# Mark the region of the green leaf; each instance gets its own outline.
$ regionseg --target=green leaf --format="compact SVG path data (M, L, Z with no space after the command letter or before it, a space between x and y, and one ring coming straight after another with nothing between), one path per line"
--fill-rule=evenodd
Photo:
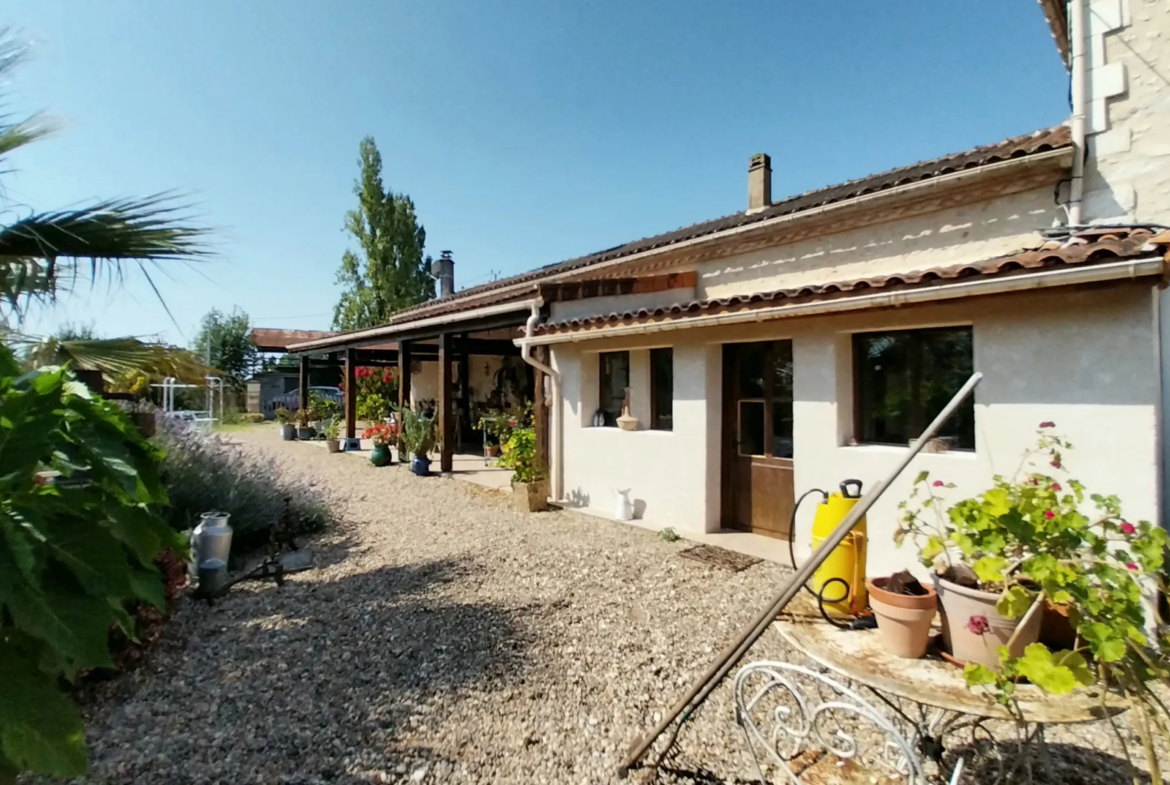
M1102 622L1094 622L1083 626L1077 630L1089 645L1094 655L1103 662L1115 662L1120 660L1126 655L1126 645L1123 639Z
M1026 647L1024 656L1017 660L1018 673L1051 694L1065 694L1075 689L1079 683L1071 667L1056 664L1050 651L1043 644L1035 643ZM1080 665L1087 670L1082 658Z
M996 609L1003 617L1010 619L1016 619L1022 617L1028 610L1036 598L1022 587L1017 584L1009 587L1003 594L997 602Z
M1026 561L1022 566L1025 573L1037 581L1045 581L1049 579L1057 569L1059 565L1057 559L1051 554L1044 553L1036 556Z
M129 567L126 554L120 542L112 536L110 530L87 520L58 515L51 518L48 529L48 542L54 558L68 567L88 593L103 596L110 595L125 596L130 593Z
M1065 651L1054 655L1053 659L1057 665L1067 668L1072 674L1075 680L1082 686L1092 686L1096 681L1096 676L1089 667L1084 657L1081 653L1073 651Z
M134 591L134 595L148 602L159 610L166 610L166 605L165 589L163 576L157 570L149 569L135 569L130 576Z
M995 673L985 666L980 664L970 663L964 667L963 675L969 687L995 684L997 680Z
M937 536L931 536L923 547L920 553L921 559L925 562L931 561L945 550L945 543Z
M1001 581L1005 578L1003 572L1008 565L1007 559L997 556L987 556L976 561L972 568L981 582L988 583Z
M914 485L918 485L923 483L927 480L929 476L929 472L923 469L917 476L914 482Z
M55 678L40 671L34 658L14 644L11 639L0 638L0 671L4 676L4 687L0 691L0 743L5 757L20 769L58 776L79 776L86 773L87 765L83 723L79 710L57 687Z
M1135 625L1129 625L1126 630L1126 636L1138 646L1145 646L1147 643L1147 638Z
M0 551L0 603L6 606L17 629L56 648L71 668L111 666L108 648L108 629L110 614L104 599L90 596L55 585L39 588L22 580L4 551Z

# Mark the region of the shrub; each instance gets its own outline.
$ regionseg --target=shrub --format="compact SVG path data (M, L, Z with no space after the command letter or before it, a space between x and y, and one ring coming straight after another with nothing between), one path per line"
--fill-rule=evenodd
M21 769L75 777L88 769L81 714L61 690L60 679L73 680L85 669L111 667L110 628L115 625L131 638L139 632L126 609L143 600L165 610L164 582L154 563L164 546L185 557L185 545L153 511L167 499L157 472L161 454L143 438L128 416L112 403L93 397L63 368L23 373L6 347L0 346L0 685L0 781L10 781Z
M501 467L514 469L512 482L521 483L530 483L544 478L544 468L537 457L536 448L535 429L518 427L513 429L508 439L502 446L502 455L499 461Z
M658 537L667 542L675 542L682 539L672 527L666 527L658 532Z
M246 421L253 424L259 424L265 422L265 416L261 413L256 412L246 413L245 417Z
M200 514L209 510L218 510L230 513L233 531L233 554L240 555L266 542L267 529L280 519L284 509L284 500L288 497L294 521L292 534L322 530L332 520L324 491L289 480L270 460L245 450L214 435L202 434L175 421L161 421L155 439L167 451L162 466L162 478L170 500L165 517L172 528L180 531L192 528L198 523Z
M293 424L295 419L295 415L293 411L285 407L281 407L275 410L275 419L279 424L284 425Z

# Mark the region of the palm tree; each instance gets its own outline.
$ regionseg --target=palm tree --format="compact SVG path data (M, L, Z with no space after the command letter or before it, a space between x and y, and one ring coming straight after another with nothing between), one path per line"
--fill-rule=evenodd
M38 364L71 363L80 368L115 374L134 369L165 374L175 366L189 363L174 355L170 347L133 338L64 340L40 339L20 332L29 305L54 305L62 295L75 291L80 284L120 286L127 271L135 268L142 273L157 297L163 301L151 273L175 262L189 262L205 256L205 230L186 224L185 207L171 194L164 193L140 199L112 199L77 208L41 212L31 211L9 223L0 223L0 339L13 350L22 349L27 359ZM9 154L48 135L52 129L39 115L22 119L0 116L0 175L12 170L5 166ZM0 80L9 75L23 60L28 50L14 39L11 29L0 29ZM11 206L6 205L0 216L14 214Z

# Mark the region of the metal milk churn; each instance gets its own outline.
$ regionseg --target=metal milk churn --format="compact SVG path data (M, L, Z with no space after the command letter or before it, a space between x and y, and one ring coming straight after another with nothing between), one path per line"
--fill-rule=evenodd
M202 513L200 523L196 527L192 536L194 561L197 566L201 587L206 582L216 585L226 581L232 534L232 530L228 522L231 514L215 511Z

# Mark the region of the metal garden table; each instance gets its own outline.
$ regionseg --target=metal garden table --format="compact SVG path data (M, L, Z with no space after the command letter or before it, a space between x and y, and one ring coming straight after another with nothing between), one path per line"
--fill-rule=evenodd
M840 630L821 621L803 623L781 620L772 626L792 655L789 662L763 661L749 663L738 672L735 683L736 714L762 781L810 785L814 783L973 783L1030 782L1033 764L1044 755L1043 735L1046 725L1095 721L1125 710L1119 697L1090 688L1055 697L1031 685L1019 685L1017 692L1020 719L986 695L968 689L960 669L937 658L901 659L886 653L876 630ZM775 772L772 779L765 777L765 767Z

